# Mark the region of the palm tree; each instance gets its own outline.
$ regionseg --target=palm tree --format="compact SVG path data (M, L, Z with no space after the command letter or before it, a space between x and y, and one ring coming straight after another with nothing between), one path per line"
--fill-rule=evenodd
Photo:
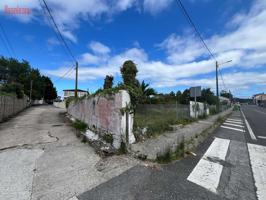
M143 98L147 98L151 95L155 95L156 93L156 92L153 88L149 88L149 84L145 83L144 80L143 80L140 86L142 92L142 96Z

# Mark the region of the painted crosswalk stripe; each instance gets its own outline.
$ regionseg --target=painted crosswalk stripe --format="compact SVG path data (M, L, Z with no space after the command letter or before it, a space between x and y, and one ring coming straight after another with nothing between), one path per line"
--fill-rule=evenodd
M251 139L256 140L257 140L255 135L248 122L242 110L241 111L241 112L243 116L246 126L250 135Z
M239 125L243 124L243 122L239 122L228 120L224 121L230 123L241 124Z
M245 130L231 127L227 126L223 126L222 124L221 128L233 130L241 132L245 132Z
M256 136L261 139L266 139L266 136Z
M266 154L266 147L264 146L259 145L251 144L248 143L248 150L249 152L251 165L255 182L255 186L257 187L257 192L256 190L258 200L265 200L266 198Z
M230 140L218 138L215 138L211 145L205 153L204 155L190 174L187 179L187 180L205 188L215 193L217 193L217 188L219 184L223 167L220 163L210 161L208 158L213 158L221 160L225 160L225 159L230 142Z
M243 128L245 127L242 125L230 123L225 122L222 124L232 126Z
M228 120L240 122L242 122L242 120L240 119L228 118L226 119Z

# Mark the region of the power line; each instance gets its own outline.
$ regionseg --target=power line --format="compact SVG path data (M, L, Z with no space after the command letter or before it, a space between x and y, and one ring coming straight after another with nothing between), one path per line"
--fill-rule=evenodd
M48 6L45 0L42 0L45 6L46 10L47 10L52 22L53 22L54 25L58 33L60 38L69 54L72 58L75 61L73 62L77 62L76 59L71 50L64 39L54 19L52 15L51 11Z
M0 33L0 38L5 47L7 51L10 56L11 58L12 56L12 55L9 48L8 47L5 40L4 39Z
M39 0L39 2L44 14L44 16L47 20L50 26L53 31L53 32L55 35L60 44L63 48L64 52L68 58L69 54L60 38L58 33L53 27L53 25L49 16L48 12L47 12L45 7L43 7L42 2L42 0ZM72 57L71 58L72 60Z
M56 82L63 78L69 74L72 74L73 73L73 69L75 69L75 66L73 66L61 76L57 79L54 81Z
M219 70L218 68L219 72L223 85L224 88L227 92L228 90L228 89L225 84L222 74L220 68Z
M5 39L6 42L5 45L8 49L9 47L9 53L12 52L13 56L16 57L17 57L12 45L6 33L4 28L0 22L0 28L3 34L4 38L1 37L3 41Z
M194 29L199 38L203 44L204 46L207 50L212 58L216 61L216 58L215 57L205 42L200 33L198 30L198 29L192 20L183 4L181 1L182 0L176 0L177 5L181 8L183 14L188 21Z
M216 61L216 58L209 48L204 40L195 24L192 19L188 13L181 0L176 0L177 5L181 8L183 14L189 23L191 25L198 36L204 47L205 47L212 58L212 59ZM219 73L221 77L222 82L225 89L227 88L224 81L222 74L220 69L219 68Z

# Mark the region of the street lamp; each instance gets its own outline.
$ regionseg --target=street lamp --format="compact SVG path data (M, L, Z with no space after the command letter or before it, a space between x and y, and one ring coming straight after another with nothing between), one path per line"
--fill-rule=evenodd
M218 67L222 65L233 61L231 60L229 60L225 62L219 64L217 60L216 63L216 92L217 100L216 109L218 113L219 111L219 94L218 79Z

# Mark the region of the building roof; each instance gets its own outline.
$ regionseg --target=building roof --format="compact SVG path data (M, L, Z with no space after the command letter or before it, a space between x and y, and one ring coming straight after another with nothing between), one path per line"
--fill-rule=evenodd
M75 89L64 89L66 90L62 90L65 91L75 91ZM78 92L88 92L85 90L77 89Z

